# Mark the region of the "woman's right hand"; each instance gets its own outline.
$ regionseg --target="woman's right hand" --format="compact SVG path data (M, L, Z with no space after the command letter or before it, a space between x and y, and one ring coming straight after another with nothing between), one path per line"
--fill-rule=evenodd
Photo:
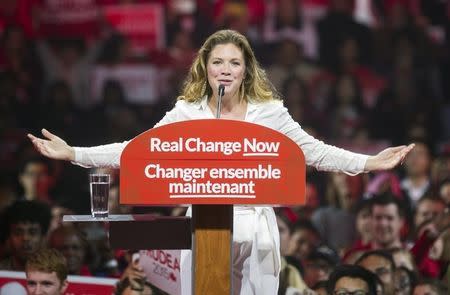
M43 155L52 159L72 161L76 160L75 159L75 152L74 148L70 146L62 139L46 130L47 129L42 129L42 133L45 139L39 138L31 134L27 135L30 139L37 150Z

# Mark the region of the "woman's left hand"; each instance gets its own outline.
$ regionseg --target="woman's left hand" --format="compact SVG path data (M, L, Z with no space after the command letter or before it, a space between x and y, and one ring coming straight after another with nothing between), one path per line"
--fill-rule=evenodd
M414 148L415 144L411 144L407 146L406 145L388 148L375 155L368 158L365 165L365 171L369 172L370 171L388 170L396 167L399 163L403 163L404 160L408 153Z

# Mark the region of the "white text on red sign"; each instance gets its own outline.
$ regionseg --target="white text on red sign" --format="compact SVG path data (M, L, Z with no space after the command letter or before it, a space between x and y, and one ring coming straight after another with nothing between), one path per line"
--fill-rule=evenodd
M278 156L279 152L280 142L260 141L254 138L250 139L244 137L243 142L231 141L204 141L200 138L178 138L178 140L172 141L164 141L159 138L154 137L150 139L150 152L191 152L214 153L221 153L228 156L234 153L243 153L243 156Z

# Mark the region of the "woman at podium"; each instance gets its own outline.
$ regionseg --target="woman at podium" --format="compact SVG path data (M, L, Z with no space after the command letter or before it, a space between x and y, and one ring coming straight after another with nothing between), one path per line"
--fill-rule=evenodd
M258 63L247 39L236 31L222 30L211 35L201 47L192 65L181 94L173 109L167 113L155 127L184 120L221 118L246 121L262 125L281 132L297 143L303 151L307 165L311 165L320 170L345 172L350 175L377 170L390 169L400 164L414 145L388 148L373 156L354 153L329 145L312 137L304 131L298 123L294 121L283 104L281 99ZM245 294L270 295L277 294L280 265L279 236L275 215L272 207L235 206L234 213L233 251L233 294ZM93 147L71 147L62 139L44 129L42 129L43 138L28 135L39 152L50 158L70 161L84 167L108 167L119 168L121 152L128 142L116 143ZM182 265L182 275L189 276L190 265ZM190 286L182 286L183 292L190 294ZM189 284L190 280L183 279Z

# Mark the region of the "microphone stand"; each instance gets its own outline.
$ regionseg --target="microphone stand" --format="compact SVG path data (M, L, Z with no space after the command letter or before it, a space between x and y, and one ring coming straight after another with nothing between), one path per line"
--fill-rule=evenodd
M196 273L192 293L193 295L208 294L212 294L211 291L214 290L214 294L233 294L232 265L233 212L233 205L205 205L192 205L192 217L193 239L193 267L192 272ZM209 268L205 258L213 252L215 257L220 257L218 264L221 268L219 274L215 273L215 278L220 278L221 282L219 287L208 279L204 279L210 277ZM222 98L225 86L221 84L218 89L218 96L216 118L220 120L222 104ZM196 245L201 245L207 249L208 255L200 253L200 249Z

